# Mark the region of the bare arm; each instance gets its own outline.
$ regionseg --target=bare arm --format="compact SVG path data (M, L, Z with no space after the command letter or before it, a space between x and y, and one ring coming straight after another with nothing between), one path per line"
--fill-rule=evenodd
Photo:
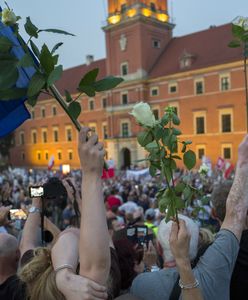
M41 218L40 213L36 212L34 213L29 213L28 217L25 223L20 244L21 257L27 251L35 248L39 246L39 240L38 229L40 228ZM41 209L41 199L39 198L33 198L32 202L32 206Z
M196 280L193 273L190 262L189 253L190 236L188 233L185 221L181 220L179 222L179 228L177 223L173 222L171 230L170 241L170 245L172 253L176 261L177 266L180 276L180 280L185 287L186 285L193 286L195 282L196 284ZM204 300L199 287L193 287L189 289L182 289L182 294L183 300Z
M60 270L56 272L56 283L57 287L61 293L65 296L67 300L105 299L107 298L106 288L88 279L81 276L75 274L77 268L79 255L79 230L75 228L70 228L61 233L57 241L52 250L52 261L54 269L57 270L61 267L67 265L67 267Z
M240 240L242 232L244 228L247 214L248 206L248 134L243 140L239 147L239 151L236 172L233 184L227 199L226 206L226 215L223 223L220 229L225 229L229 230L234 233L236 237Z
M110 268L110 257L109 240L104 203L103 199L101 178L103 166L105 151L102 144L98 142L98 136L92 133L87 142L87 135L90 129L83 128L79 135L79 155L83 172L82 187L81 227L80 232L80 275L87 277L101 284L106 284Z

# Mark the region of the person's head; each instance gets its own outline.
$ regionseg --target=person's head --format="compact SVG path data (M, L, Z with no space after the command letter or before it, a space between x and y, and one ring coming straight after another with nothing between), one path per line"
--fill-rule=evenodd
M219 221L221 223L223 222L225 217L226 211L226 201L232 185L232 181L225 181L214 186L214 188L211 197L212 209L212 213L213 217Z
M163 257L165 263L167 263L174 262L174 258L171 252L169 240L171 231L172 221L170 221L166 223L164 218L160 224L158 230L158 237L157 235L158 243L158 248L160 253ZM190 260L192 260L196 257L197 253L198 245L199 232L199 228L197 224L193 222L193 220L183 215L179 214L178 217L183 220L185 221L187 229L191 237L190 240L189 254Z
M28 299L33 300L41 299L52 300L65 300L65 298L61 292L57 288L55 278L55 273L53 269L51 257L51 251L47 248L36 248L34 251L34 258L24 266L21 270L19 274L20 279L26 284L27 288Z
M152 208L150 208L146 210L145 215L145 220L149 222L153 222L155 220L156 214L155 210Z
M9 234L5 233L0 233L0 265L5 268L9 268L12 270L17 270L19 260L20 256L20 252L18 247L18 243L17 239L13 236Z

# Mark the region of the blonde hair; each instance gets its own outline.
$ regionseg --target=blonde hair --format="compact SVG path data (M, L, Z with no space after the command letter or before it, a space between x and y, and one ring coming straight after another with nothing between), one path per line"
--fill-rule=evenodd
M47 248L40 248L33 249L34 253L34 258L28 263L20 270L19 275L20 279L26 284L27 288L27 298L30 300L65 300L64 296L58 289L56 285L55 277L55 273L53 269L51 258L51 250Z
M209 229L205 228L200 228L199 235L199 239L198 248L200 248L207 245L211 244L214 240L214 236L212 232Z

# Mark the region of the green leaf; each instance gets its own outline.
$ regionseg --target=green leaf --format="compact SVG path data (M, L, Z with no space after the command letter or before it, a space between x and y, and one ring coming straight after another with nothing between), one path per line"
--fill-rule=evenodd
M180 130L175 128L173 128L172 131L173 134L177 136L177 135L181 135L182 134Z
M122 82L124 81L124 79L119 77L118 77L109 76L101 80L94 83L94 85L95 91L99 92L109 90L114 88Z
M185 201L190 201L193 194L193 193L190 187L188 186L187 185L183 191L183 194Z
M73 101L73 100L68 90L65 90L65 92L66 102L69 103Z
M79 89L81 86L85 86L92 85L96 80L97 76L99 72L99 68L96 68L90 71L86 74L84 76L81 80L79 84Z
M63 69L62 65L57 66L53 71L52 71L48 77L47 82L47 86L49 87L53 84L58 80L59 80L62 75L63 71Z
M41 53L39 58L40 60L41 65L47 74L48 75L53 71L55 66L53 57L48 48L46 44L45 43L42 47Z
M228 45L228 47L232 48L236 48L241 46L241 43L239 41L235 40L231 41Z
M161 125L157 125L154 129L153 131L154 133L155 139L158 141L162 138L164 131L163 127Z
M185 208L185 204L183 200L179 197L175 197L174 199L175 203L175 208L180 209L178 210Z
M193 144L192 143L192 141L188 140L187 140L183 142L187 145Z
M31 48L36 57L39 58L40 56L40 52L38 48L32 40L30 40L30 42Z
M95 89L91 86L80 86L82 87L78 87L78 91L81 92L85 93L86 95L90 97L94 97L96 93L95 94Z
M171 132L172 131L168 128L165 128L163 132L162 143L166 146L168 146L170 142Z
M27 93L27 89L23 88L10 88L12 89L0 90L0 101L4 100L5 101L17 99L24 97Z
M172 155L171 158L175 159L182 160L182 158L180 156L176 155Z
M172 204L171 202L170 205L169 204L168 209L166 215L166 223L170 221L171 218L174 218L175 214L175 210L173 205Z
M54 53L57 49L63 45L63 42L59 42L61 43L57 43L53 48L51 52L51 54L55 54Z
M186 183L180 182L176 185L175 189L176 193L180 193L184 191L182 190L184 190L186 185L184 184Z
M34 65L34 62L32 58L29 54L25 54L20 60L18 63L18 67L29 67Z
M176 114L174 112L172 116L172 121L174 125L180 125L180 120Z
M5 53L9 51L13 45L11 41L6 37L4 36L0 36L0 52Z
M41 89L45 86L46 82L46 81L43 75L37 72L32 76L32 77L30 81L27 94L28 96L28 98L30 98L40 93Z
M157 170L157 169L154 165L150 165L149 170L150 175L153 177L155 177Z
M190 170L195 166L196 162L196 157L195 153L191 150L188 150L188 151L184 153L183 160L184 163L188 170Z
M153 137L151 132L149 131L145 131L143 132L139 132L137 136L138 143L143 147L144 147L153 141Z
M53 57L53 61L54 65L57 65L58 61L59 55L54 55Z
M18 70L16 66L17 64L17 60L1 60L0 63L0 89L3 90L13 87L16 83L17 80L19 76L19 74Z
M55 29L42 29L38 31L41 32L49 32L53 33L62 34L66 35L75 36L74 34L67 32L63 30Z
M148 152L151 152L158 151L158 146L156 142L154 140L153 142L146 145L145 148Z
M81 105L77 102L71 102L68 107L69 113L72 118L76 120L80 114L81 112Z
M184 153L185 153L187 146L184 142L183 145L181 152Z
M233 24L232 25L232 32L234 36L241 39L241 38L245 32L245 30L241 27L237 25Z
M33 107L36 105L38 99L39 93L33 96L28 98L27 101L28 104Z
M161 121L161 125L164 126L165 126L169 123L169 119L170 119L168 114L167 113L162 117Z
M38 38L38 29L31 21L30 17L27 17L26 20L26 22L24 26L25 28L25 30L29 36L33 37Z

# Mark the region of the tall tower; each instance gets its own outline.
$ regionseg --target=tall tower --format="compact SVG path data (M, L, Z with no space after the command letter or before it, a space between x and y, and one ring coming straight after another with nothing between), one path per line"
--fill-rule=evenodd
M145 79L147 75L161 53L169 42L172 36L172 30L174 25L169 22L167 0L108 0L108 13L107 24L103 29L106 35L107 68L107 72L111 74L124 76L126 80Z

